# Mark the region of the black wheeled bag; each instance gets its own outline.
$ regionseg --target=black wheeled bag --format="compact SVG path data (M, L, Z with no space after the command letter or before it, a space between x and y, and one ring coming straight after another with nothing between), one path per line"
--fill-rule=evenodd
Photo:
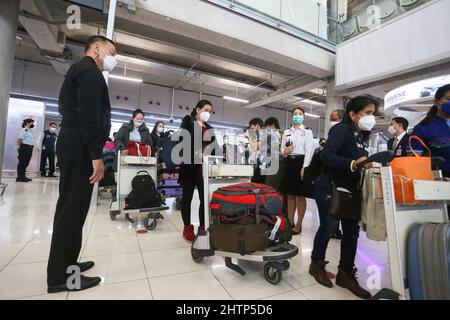
M153 179L147 171L139 171L132 181L132 190L128 197L127 197L125 201L127 205L126 209L138 209L159 207L163 202L162 197L157 190L155 183Z

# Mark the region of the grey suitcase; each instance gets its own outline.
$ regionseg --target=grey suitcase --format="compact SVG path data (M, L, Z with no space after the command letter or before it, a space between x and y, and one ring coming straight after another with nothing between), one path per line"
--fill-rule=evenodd
M408 263L407 267L408 271L408 283L411 299L416 300L450 300L450 223L444 223L440 224L432 223L417 224L410 232L408 242L408 255L407 259Z

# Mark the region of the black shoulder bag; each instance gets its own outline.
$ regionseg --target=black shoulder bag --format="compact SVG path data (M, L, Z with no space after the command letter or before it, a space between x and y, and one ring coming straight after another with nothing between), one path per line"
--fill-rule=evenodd
M362 202L362 186L364 181L365 173L365 169L362 174L361 182L355 190L348 190L339 187L333 182L330 205L328 214L338 219L343 218L359 221L361 220Z

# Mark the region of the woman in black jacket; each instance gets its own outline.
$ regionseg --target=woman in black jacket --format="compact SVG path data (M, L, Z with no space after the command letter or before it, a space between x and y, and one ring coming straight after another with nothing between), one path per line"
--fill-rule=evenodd
M124 123L118 132L115 140L114 141L117 150L121 151L122 155L128 155L128 142L131 141L143 143L152 147L153 144L150 132L148 128L145 123L145 115L142 110L136 109L133 113L132 118L129 123Z
M195 188L197 187L200 202L199 211L199 215L200 225L197 231L204 231L204 220L205 222L204 209L203 184L202 167L203 155L207 155L222 154L219 146L216 140L212 126L207 123L213 109L212 104L206 100L200 100L191 114L184 117L180 129L187 130L190 136L190 160L183 162L180 166L179 175L179 179L182 189L182 197L181 212L184 224L183 236L186 240L191 241L195 240L194 227L191 223L191 204Z
M329 261L325 261L326 251L330 237L336 229L337 221L328 214L333 182L336 186L352 191L356 190L361 178L361 173L357 169L357 165L366 159L368 154L366 150L368 137L376 121L374 116L378 103L369 97L361 96L351 99L347 105L343 121L335 126L331 131L324 149L321 154L321 159L323 163L322 173L314 185L314 195L319 213L320 225L315 237L311 258L311 264L308 272L321 284L327 287L333 287L332 283L328 277L325 267ZM368 300L371 296L369 292L359 286L356 276L356 269L354 265L359 234L359 222L351 219L341 218L343 233L341 243L341 252L336 282L338 286L349 289L352 293L361 298Z

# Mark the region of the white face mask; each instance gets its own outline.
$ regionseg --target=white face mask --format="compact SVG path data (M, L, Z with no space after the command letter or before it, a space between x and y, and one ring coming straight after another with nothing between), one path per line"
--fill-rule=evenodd
M52 128L54 127L50 128L50 131L55 132L56 130L56 128Z
M363 131L371 131L374 126L375 126L376 122L375 116L373 115L366 115L368 116L361 117L358 122L358 124L359 128Z
M134 121L134 126L138 128L142 126L143 124L143 122Z
M396 133L396 131L392 125L390 127L389 125L388 131L390 134L394 136Z
M202 122L206 122L208 121L210 117L210 113L208 112L201 112L199 118Z
M158 133L163 133L164 132L164 128L162 127L158 127L157 130Z
M117 62L116 58L110 55L105 54L103 58L103 71L111 72L116 67L117 63ZM103 52L103 49L102 50Z
M339 123L341 122L335 121L330 121L330 128L333 127Z

